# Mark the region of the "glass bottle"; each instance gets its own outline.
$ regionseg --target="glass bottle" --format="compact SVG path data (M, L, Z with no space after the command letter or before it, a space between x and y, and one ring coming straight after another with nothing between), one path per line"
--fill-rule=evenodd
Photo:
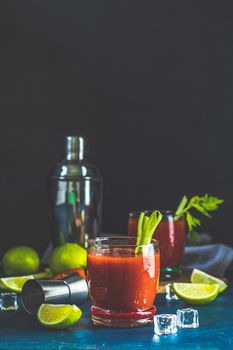
M87 161L87 139L81 136L66 136L64 140L63 155L61 160L53 168L49 175L48 188L50 204L50 212L51 234L53 246L55 246L70 242L74 242L86 247L88 239L94 237L100 233L101 227L102 205L102 179L99 171L97 167Z

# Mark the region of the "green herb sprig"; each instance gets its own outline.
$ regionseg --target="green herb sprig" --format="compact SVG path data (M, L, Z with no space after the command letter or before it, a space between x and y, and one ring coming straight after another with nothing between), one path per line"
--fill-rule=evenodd
M151 240L151 239L156 228L159 224L162 219L163 215L157 210L155 210L150 216L146 216L144 212L141 212L139 217L137 229L137 243L136 241L137 246L140 245L150 244Z
M216 197L210 196L209 197L207 193L203 196L193 196L190 200L184 195L175 213L175 220L179 219L181 216L185 216L188 227L188 236L193 239L197 240L199 235L196 231L197 227L201 226L201 221L190 213L190 210L194 209L207 217L212 218L209 212L216 211L219 207L219 205L225 201Z

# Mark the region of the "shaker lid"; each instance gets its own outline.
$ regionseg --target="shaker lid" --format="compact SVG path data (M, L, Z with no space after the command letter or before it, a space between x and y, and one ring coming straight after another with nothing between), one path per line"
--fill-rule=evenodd
M100 171L97 166L86 161L88 150L88 140L86 137L75 135L77 136L65 136L63 143L62 159L51 169L50 176L51 179L86 179L91 179L97 181L101 181Z
M64 155L67 160L80 160L80 161L85 159L87 154L87 140L85 137L81 136L65 136L64 141Z

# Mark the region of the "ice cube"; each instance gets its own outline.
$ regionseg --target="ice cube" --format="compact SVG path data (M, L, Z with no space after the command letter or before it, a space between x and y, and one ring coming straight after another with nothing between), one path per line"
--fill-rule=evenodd
M18 310L18 305L17 294L15 293L0 293L0 310L4 311L17 310Z
M169 301L175 301L179 299L177 295L175 293L173 289L173 285L171 284L166 284L165 288L166 292L166 300Z
M178 309L177 312L177 324L179 328L198 328L199 326L199 320L198 311L194 309L190 308L185 308L187 309Z
M172 334L176 333L177 331L177 316L174 314L162 314L158 315L155 315L154 318L154 331L157 335Z

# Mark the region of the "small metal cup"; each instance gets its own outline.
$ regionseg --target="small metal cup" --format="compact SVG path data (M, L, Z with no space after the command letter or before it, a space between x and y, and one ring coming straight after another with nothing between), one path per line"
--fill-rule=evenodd
M87 300L88 296L88 288L87 283L80 275L73 273L64 278L63 280L36 280L32 279L26 282L23 287L22 292L22 303L26 311L30 314L36 314L38 309L42 303L59 304L72 304L81 305Z

